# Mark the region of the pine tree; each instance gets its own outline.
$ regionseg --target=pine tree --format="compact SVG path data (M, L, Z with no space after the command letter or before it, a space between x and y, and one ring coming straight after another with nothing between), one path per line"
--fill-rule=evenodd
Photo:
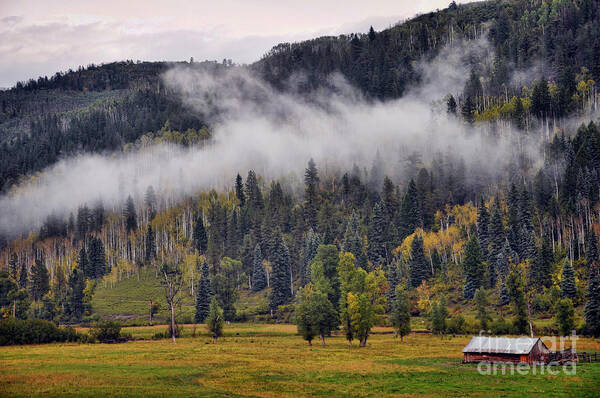
M352 253L357 259L362 255L362 241L360 236L359 221L355 211L353 211L351 216L347 223L346 230L344 236L343 247L343 251Z
M513 322L514 331L519 334L526 333L528 320L527 315L527 306L522 279L520 275L513 271L508 275L507 286L510 297L513 304L513 311L515 315Z
M146 208L148 212L148 221L152 221L156 215L156 196L154 190L154 189L151 184L147 189L145 195L144 200Z
M488 322L490 321L490 317L487 311L487 307L489 304L487 296L485 291L482 286L475 291L474 300L476 305L477 311L476 317L480 322L480 330L487 330L488 326Z
M551 284L551 266L553 259L552 249L547 237L543 235L541 245L537 246L536 253L534 260L530 263L530 272L529 279L531 284L535 287L539 289L546 287L547 289Z
M155 235L152 228L151 224L149 222L147 230L145 241L145 262L149 263L156 258L156 250Z
M373 215L369 229L369 260L375 265L385 264L387 259L386 244L387 242L386 235L388 220L387 214L383 202L377 202L373 210Z
M290 262L289 253L288 249L283 240L279 231L277 231L275 235L275 244L273 256L271 263L272 265L272 269L270 283L272 289L271 293L269 306L272 312L277 310L278 306L288 303L291 297Z
M198 283L196 291L195 316L195 323L203 323L205 320L209 312L209 307L212 295L211 290L211 282L210 280L208 264L204 262L201 268L201 277Z
M19 280L18 279L18 257L16 253L12 253L9 262L8 266L9 276L15 281Z
M26 289L27 287L29 278L28 277L28 271L25 262L22 262L19 274L19 278L18 283L20 289Z
M31 291L33 300L37 301L41 300L44 295L48 292L50 288L49 283L49 275L43 258L38 256L32 268L31 277Z
M80 266L76 266L71 273L68 280L67 307L67 312L71 321L80 321L84 312L84 298L85 280L85 276L79 267Z
M261 245L257 244L254 250L253 266L252 279L252 290L255 292L262 290L267 286L267 279L265 270L263 264L263 259L260 246Z
M240 207L244 207L246 200L245 194L244 191L244 187L242 178L239 173L238 173L236 177L236 184L235 182L236 190L236 196L238 199L240 203Z
M476 235L472 235L468 241L465 250L465 258L463 262L463 270L466 278L466 282L464 288L464 299L473 299L476 290L483 286L485 272L482 258L480 245Z
M396 297L396 287L398 286L399 282L397 267L395 263L393 263L388 266L386 274L386 278L388 282L389 289L387 295L388 308L391 312L392 308L392 304Z
M124 208L125 224L126 230L128 234L132 231L136 231L138 226L137 221L137 216L134 203L132 197L129 195L126 201L125 210Z
M90 274L94 273L93 274L93 278L102 278L108 271L106 262L106 258L104 246L102 241L98 238L92 238L90 242L89 255L89 269L91 270Z
M561 283L561 292L563 297L570 298L575 298L577 293L576 288L574 271L570 261L566 258L563 263L563 267Z
M398 225L398 232L400 240L402 240L414 232L415 228L422 226L422 221L420 211L419 212L420 207L418 201L418 194L414 180L411 179L403 199L400 212L400 219Z
M212 297L210 301L208 314L206 317L206 324L208 331L212 334L213 342L215 345L219 336L220 338L223 334L224 321L223 310L219 306L216 297Z
M194 248L198 251L199 254L204 254L206 251L208 242L206 230L201 216L198 216L196 219L194 224L193 235Z
M314 232L311 227L306 234L304 245L302 252L302 263L303 271L302 275L303 285L309 282L311 278L310 276L311 268L310 266L313 260L317 253L318 248L321 244L320 234Z
M448 316L448 312L446 300L442 296L442 298L433 303L431 309L430 317L431 325L431 329L432 333L437 334L444 334L446 330L446 321Z
M505 281L506 280L502 279L501 284L499 298L500 316L502 319L503 315L503 307L509 304L510 302L510 297L509 292L506 286Z
M410 303L407 291L403 286L399 285L394 289L395 291L394 298L391 305L392 306L390 320L396 332L396 335L400 336L402 342L403 341L403 337L409 334L411 330L410 325Z
M551 99L548 86L547 81L544 76L539 80L538 80L534 86L532 94L531 111L533 114L539 118L544 118L549 116L550 109L551 105Z
M450 94L447 99L446 104L447 113L451 115L456 115L457 111L457 104L455 98Z
M588 269L588 273L590 272L593 266L598 263L599 256L598 243L597 238L593 229L591 229L587 232L586 241L586 258Z
M483 259L487 261L489 254L489 227L490 217L486 207L483 199L481 199L478 210L477 227L477 233L481 246Z
M461 107L461 114L463 118L467 123L471 124L474 122L475 104L470 96L467 96Z
M565 336L570 335L574 327L574 317L575 313L572 300L568 298L562 298L556 305L556 323L558 324L559 332L561 336Z
M305 197L304 195L305 202L304 206L305 214L305 218L308 225L314 229L316 229L317 225L318 205L317 192L319 181L318 172L314 160L311 158L308 163L308 167L306 168L304 177L305 187Z
M600 277L598 271L594 270L590 276L588 284L588 290L586 296L587 301L584 312L585 313L586 329L587 333L596 337L600 337Z
M497 200L493 207L491 219L489 227L489 235L488 233L490 248L488 258L488 263L491 264L496 262L498 256L503 249L506 241L506 235L503 222L503 216L502 211ZM498 269L499 273L500 269Z
M416 235L413 240L411 248L410 274L411 286L413 287L417 287L421 285L423 281L428 279L430 275L430 269L424 254L423 241L420 235Z
M81 272L83 272L84 276L91 279L95 278L95 270L91 268L89 263L88 256L84 245L79 251L77 263L79 268Z

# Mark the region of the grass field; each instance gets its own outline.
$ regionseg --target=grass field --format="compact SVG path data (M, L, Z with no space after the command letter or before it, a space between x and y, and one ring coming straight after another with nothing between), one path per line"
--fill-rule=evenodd
M385 328L377 328L365 348L349 347L342 336L327 338L327 346L309 346L296 335L294 325L235 324L226 326L226 336L213 345L200 324L197 337L190 337L194 327L186 324L183 337L174 344L167 340L152 340L134 341L122 344L59 344L4 347L0 349L0 396L185 396L208 397L220 396L238 397L355 396L480 396L520 397L533 395L575 397L583 396L600 397L600 363L578 365L576 375L500 375L494 376L480 375L475 365L461 365L461 350L468 340L467 336L442 338L423 334L412 334L401 343ZM147 338L166 327L162 326L126 328L135 338ZM600 351L600 340L579 339L578 350Z

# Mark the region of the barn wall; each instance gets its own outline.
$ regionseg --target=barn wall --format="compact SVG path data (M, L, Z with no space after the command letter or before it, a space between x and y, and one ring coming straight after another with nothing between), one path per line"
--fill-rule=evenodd
M485 362L495 362L516 363L520 363L520 355L509 354L489 353L464 353L464 362L470 363Z

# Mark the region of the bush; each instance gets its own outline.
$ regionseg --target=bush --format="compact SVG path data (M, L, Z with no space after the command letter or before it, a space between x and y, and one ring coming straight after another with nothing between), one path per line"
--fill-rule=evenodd
M72 327L60 328L50 321L38 319L32 319L22 320L11 318L0 321L0 346L8 345L41 344L55 342L67 342L82 341L82 335L78 334Z
M447 333L452 334L464 334L465 332L465 320L463 316L459 314L451 318L447 323Z
M124 340L122 335L121 337L121 326L119 322L113 321L102 321L97 323L90 331L90 335L93 339L98 341L102 343L107 342L116 342Z
M511 323L504 319L495 319L490 325L490 329L493 335L501 335L510 334L512 330L512 326Z

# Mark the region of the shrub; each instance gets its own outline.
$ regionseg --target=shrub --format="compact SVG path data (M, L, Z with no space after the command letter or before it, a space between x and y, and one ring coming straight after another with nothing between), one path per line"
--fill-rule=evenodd
M121 326L119 322L113 321L102 321L97 323L90 331L90 335L93 339L98 341L102 343L107 342L117 342L122 340L121 331Z
M494 320L490 325L490 329L493 335L501 335L510 334L512 330L512 326L511 323L504 319L498 319Z
M447 333L452 334L464 334L465 332L465 320L463 316L459 314L453 317L448 321L447 326Z
M63 342L67 341L72 342L77 341L81 341L82 335L78 334L72 327L60 328L50 321L38 319L32 319L22 320L11 318L0 321L0 346L9 345L36 344L41 344L55 342Z

